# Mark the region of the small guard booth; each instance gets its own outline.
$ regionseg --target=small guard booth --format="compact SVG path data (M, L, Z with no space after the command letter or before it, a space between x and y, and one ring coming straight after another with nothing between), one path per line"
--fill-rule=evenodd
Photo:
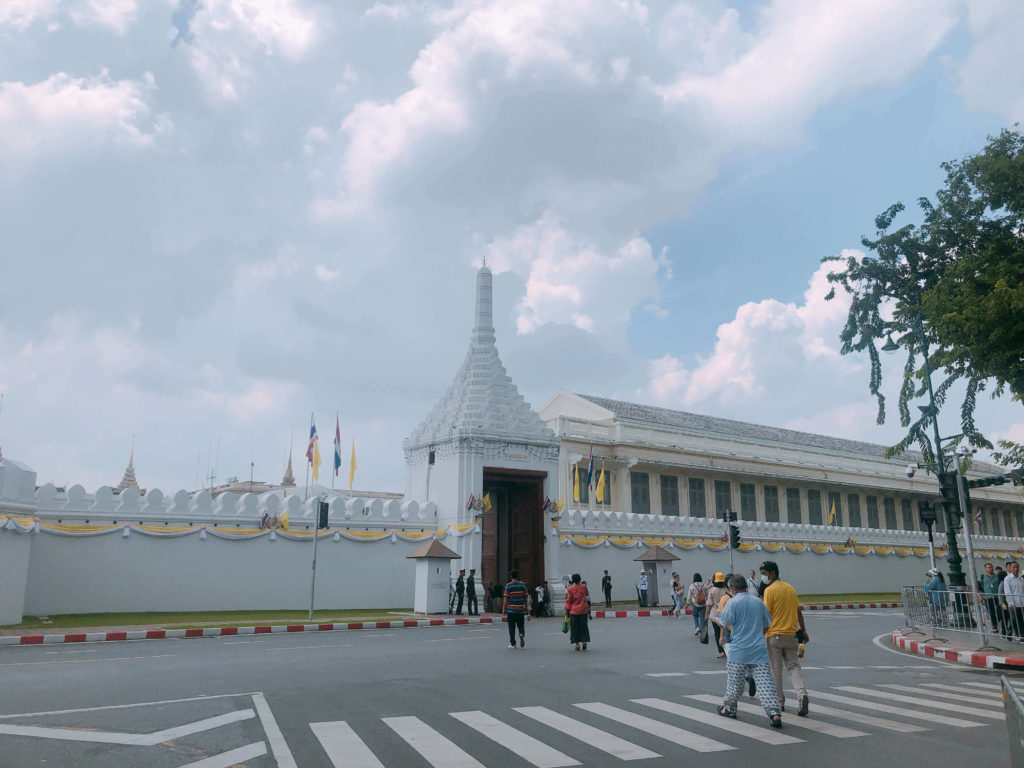
M448 613L449 604L450 560L459 559L460 555L443 545L437 539L433 539L409 554L407 558L416 560L415 575L414 612L428 614Z
M654 607L672 604L672 562L681 559L675 555L659 546L652 546L633 560L640 562L648 577L648 607Z

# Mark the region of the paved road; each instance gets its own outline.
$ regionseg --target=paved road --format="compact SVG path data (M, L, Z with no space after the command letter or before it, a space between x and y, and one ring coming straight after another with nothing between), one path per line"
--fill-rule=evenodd
M152 766L156 768L251 766L349 767L612 766L635 760L645 766L707 765L716 768L802 765L858 768L880 763L1007 765L1007 738L996 674L885 651L871 639L902 624L897 610L810 613L805 676L812 691L811 718L786 717L782 733L769 729L762 711L748 698L735 723L713 714L724 687L724 668L711 647L697 644L688 617L594 621L592 649L573 653L554 618L529 623L527 648L509 650L505 626L479 626L0 648L0 763L6 768L29 766Z

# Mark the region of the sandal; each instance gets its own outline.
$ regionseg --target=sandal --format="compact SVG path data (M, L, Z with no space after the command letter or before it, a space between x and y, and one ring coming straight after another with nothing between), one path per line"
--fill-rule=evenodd
M580 651L580 646L578 642L576 645L575 643L574 650L576 651Z
M780 714L776 713L769 716L769 720L771 727L779 729L782 727L782 719Z
M587 644L585 643L583 643L582 648L583 651L586 651L587 649Z
M725 717L735 719L737 718L737 714L734 710L730 710L723 704L717 706L717 711L719 715Z

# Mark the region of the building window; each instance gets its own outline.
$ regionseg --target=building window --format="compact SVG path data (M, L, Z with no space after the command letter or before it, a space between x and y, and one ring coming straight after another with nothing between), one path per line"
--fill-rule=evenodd
M756 490L754 484L740 483L740 511L742 520L757 521L756 502Z
M573 480L575 493L575 486L578 482L579 490L579 504L589 504L589 489L587 481L587 474L588 464L574 466L574 475Z
M863 527L861 516L859 494L848 494L849 525L852 527Z
M765 520L769 522L780 522L778 488L775 486L764 486Z
M802 519L800 497L800 490L797 488L786 488L787 515L787 522L791 524L798 524L802 523Z
M807 495L809 514L809 523L812 525L822 525L822 514L821 491L813 489L808 489Z
M898 526L896 521L895 500L890 497L886 497L883 501L884 512L886 529L891 530L897 530Z
M688 478L690 517L706 517L706 503L705 482L703 478L692 478Z
M660 477L661 501L661 511L663 515L675 516L679 516L679 503L678 476L661 474Z
M730 481L714 480L715 494L715 513L718 518L724 519L727 511L733 515L731 519L736 519L732 509L731 494L731 485Z
M650 497L649 474L641 472L636 472L630 471L630 477L631 505L633 514L650 514Z
M868 528L876 529L880 528L879 519L879 513L877 500L877 496L867 496L865 501L866 503Z
M1004 536L1014 536L1011 514L1010 510L1003 510Z
M1016 525L1017 527L1018 535L1024 535L1024 511L1016 511L1014 516L1015 516Z
M842 507L841 494L837 492L829 492L827 495L827 507L824 513L827 515L826 524L838 526L844 526L844 521ZM832 516L832 510L835 509L835 517L833 523Z
M903 529L909 531L917 530L913 513L913 508L911 500L907 499L901 499L901 513L903 524Z

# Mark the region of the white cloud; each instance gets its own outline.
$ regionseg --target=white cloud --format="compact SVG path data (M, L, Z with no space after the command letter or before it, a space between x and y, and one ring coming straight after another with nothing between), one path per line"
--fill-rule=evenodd
M973 43L962 60L947 59L953 80L968 109L990 112L1010 123L1024 120L1024 58L1018 53L1019 43L1024 37L1024 14L1019 13L1020 4L1014 0L978 0L968 5L968 26L973 38Z
M138 12L137 0L84 0L70 10L71 18L77 23L83 25L95 24L108 27L119 34L124 34L135 19Z
M25 30L36 21L48 19L56 12L61 0L4 0L0 5L0 26L7 25L19 30Z
M29 85L22 82L0 82L0 156L75 149L106 142L137 147L151 146L156 136L169 132L173 127L169 118L162 114L150 119L150 102L156 86L153 76L148 73L140 80L112 80L104 70L97 77L75 78L63 72L52 75L45 81Z
M338 277L340 276L340 270L332 270L322 265L317 265L315 268L315 274L318 280L325 283L334 281Z

